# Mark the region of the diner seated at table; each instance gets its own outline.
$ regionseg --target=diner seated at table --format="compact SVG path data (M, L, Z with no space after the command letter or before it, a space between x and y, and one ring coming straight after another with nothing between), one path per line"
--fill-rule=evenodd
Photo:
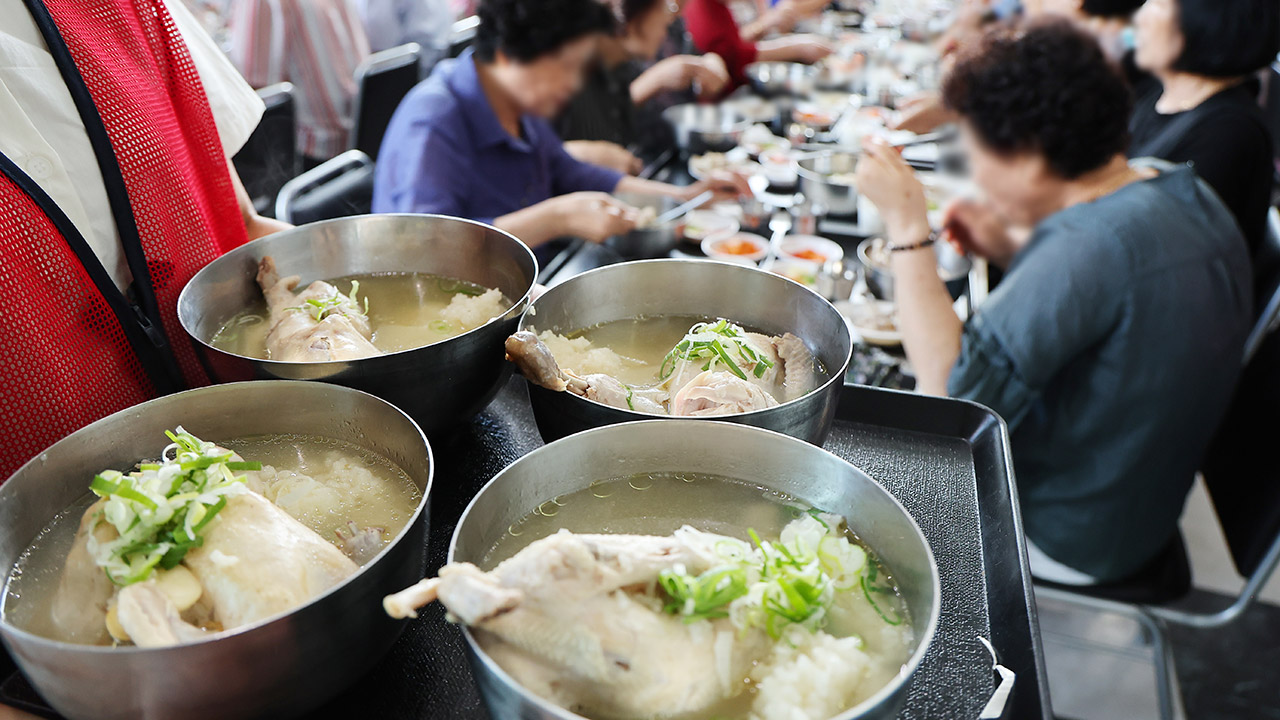
M566 235L597 241L632 230L638 219L636 210L608 195L616 191L688 200L708 189L732 193L749 192L744 179L724 172L684 188L643 179L571 158L547 120L559 112L580 88L583 71L593 56L599 35L613 31L612 11L596 0L545 0L536 4L521 0L482 0L473 46L456 59L440 61L430 76L408 94L394 113L383 141L376 170L373 199L373 212L439 213L479 220L508 231L532 247Z
M995 22L1010 23L1045 16L1066 17L1094 36L1110 60L1120 62L1127 51L1131 18L1145 0L1023 0L1016 3L1005 3L1008 9L983 11L980 2L970 2L954 15L953 25L940 40L940 51L947 60L979 41ZM920 133L930 132L956 120L937 92L925 92L900 102L892 128Z
M787 61L805 63L815 63L831 54L834 49L827 40L817 35L801 34L788 34L766 39L769 33L788 29L793 19L816 14L829 3L824 0L783 0L776 8L781 8L775 15L772 11L763 15L764 21L740 27L728 6L729 0L687 0L682 13L689 33L696 47L703 53L714 53L723 58L729 71L730 83L725 90L731 90L745 83L745 67L757 61Z
M1239 222L1252 256L1265 239L1273 176L1273 142L1266 118L1258 103L1259 84L1254 73L1269 66L1280 50L1280 4L1273 0L1236 0L1227 4L1216 0L1149 0L1135 16L1136 42L1134 60L1138 69L1145 72L1135 85L1135 109L1129 124L1133 139L1129 154L1133 157L1149 156L1190 165L1217 193Z
M679 15L680 6L672 0L609 0L619 20L618 32L600 39L598 57L589 70L583 87L556 120L555 125L570 154L579 159L627 171L638 170L639 160L624 148L641 143L638 112L660 93L696 90L699 98L717 97L730 79L724 61L714 53L702 55L675 54L655 60L667 39L669 28Z
M1188 168L1126 159L1130 97L1126 84L1089 34L1064 20L1032 24L1023 33L995 33L974 53L962 58L944 81L944 99L958 116L975 183L987 198L990 218L949 226L950 237L966 249L1007 267L1009 273L972 317L962 323L938 274L922 186L896 151L871 141L858 168L858 188L878 207L886 225L903 344L923 392L973 400L996 410L1008 423L1032 571L1043 579L1077 585L1117 582L1140 572L1176 538L1180 513L1207 444L1222 417L1238 374L1252 306L1250 266L1239 228L1215 193ZM998 231L1006 222L1035 228L1024 241Z

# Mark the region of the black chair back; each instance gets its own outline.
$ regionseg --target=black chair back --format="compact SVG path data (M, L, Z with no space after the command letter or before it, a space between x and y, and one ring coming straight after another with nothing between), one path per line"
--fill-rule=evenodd
M471 44L479 24L479 17L474 15L457 21L452 26L447 57L456 58Z
M374 175L374 163L363 153L357 150L350 150L293 179L282 188L277 201L276 214L281 220L297 225L335 218L369 213L371 209Z
M1259 99L1272 135L1274 153L1279 167L1280 165L1280 63L1276 63L1261 72L1261 93Z
M371 158L376 159L382 140L393 114L401 101L421 79L419 65L422 53L420 46L414 42L372 54L356 70L357 93L355 101L354 124L351 145L354 149L362 151Z
M234 165L259 214L271 215L276 197L282 186L299 173L299 160L296 148L296 109L292 84L285 82L263 88L257 92L265 104L265 111L260 122L244 145L233 158Z

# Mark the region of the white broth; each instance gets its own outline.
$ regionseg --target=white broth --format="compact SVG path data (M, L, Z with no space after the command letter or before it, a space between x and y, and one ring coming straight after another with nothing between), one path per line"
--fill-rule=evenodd
M407 473L384 457L347 442L321 437L285 434L249 437L220 443L249 461L262 463L262 470L245 472L246 484L327 541L341 549L342 539L338 533L355 528L378 528L380 545L384 547L396 537L416 509L422 494ZM58 514L38 535L10 569L0 604L0 614L16 627L49 638L70 641L55 622L50 610L84 512L98 499L89 492Z

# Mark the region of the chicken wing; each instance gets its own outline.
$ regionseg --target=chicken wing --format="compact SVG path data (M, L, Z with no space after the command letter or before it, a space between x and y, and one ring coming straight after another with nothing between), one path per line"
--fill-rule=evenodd
M355 299L344 294L327 282L315 281L299 294L293 292L300 280L299 276L280 277L273 258L267 255L260 261L257 279L267 301L270 327L265 343L271 359L288 362L318 362L351 360L382 354L370 341L372 331L367 315Z
M385 599L384 606L394 617L404 617L419 605L439 599L455 620L473 628L481 645L508 672L529 689L563 707L588 709L594 718L670 717L703 710L741 691L741 683L732 683L766 652L769 643L758 630L739 635L725 619L688 624L661 610L661 603L643 591L654 586L661 571L681 565L695 574L715 564L714 546L721 537L684 527L672 537L612 535L575 535L565 530L533 543L488 573L466 562L444 566L438 576Z

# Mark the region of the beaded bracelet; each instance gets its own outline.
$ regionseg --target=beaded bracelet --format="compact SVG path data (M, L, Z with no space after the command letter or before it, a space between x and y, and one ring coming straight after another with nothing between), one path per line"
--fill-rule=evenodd
M922 249L934 245L937 240L937 233L930 233L925 239L915 243L906 245L897 245L887 244L888 251L892 253Z

